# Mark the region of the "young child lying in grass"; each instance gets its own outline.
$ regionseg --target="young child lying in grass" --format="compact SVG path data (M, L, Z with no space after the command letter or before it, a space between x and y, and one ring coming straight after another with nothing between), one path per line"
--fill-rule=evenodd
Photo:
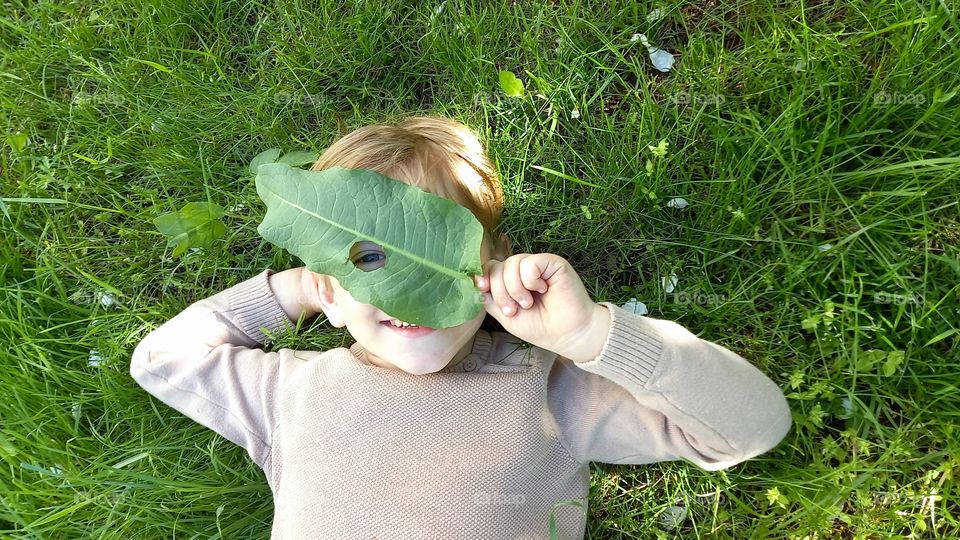
M377 307L357 302L334 277L299 268L276 272L269 269L212 296L198 301L146 336L133 352L131 374L143 388L170 406L244 448L264 471L275 500L274 538L465 538L480 539L547 538L552 513L560 538L580 539L584 536L591 461L636 465L683 458L707 470L724 469L768 450L782 439L792 423L782 391L759 370L725 347L700 339L678 323L637 315L609 302L594 303L572 266L561 256L547 253L510 255L510 240L494 232L503 209L499 179L475 136L459 122L435 117L413 117L396 126L367 126L338 139L313 166L318 171L334 166L369 169L451 200L470 210L484 226L483 275L474 277L486 307L471 321L449 328L403 328ZM323 313L334 327L346 327L357 343L328 351L281 350L268 353L258 348L268 332L279 332L298 319ZM374 267L385 259L379 246L366 242L353 262ZM483 325L488 314L502 330Z

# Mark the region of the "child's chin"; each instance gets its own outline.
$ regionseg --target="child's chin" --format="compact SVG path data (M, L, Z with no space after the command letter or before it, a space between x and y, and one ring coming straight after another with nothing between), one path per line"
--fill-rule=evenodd
M414 363L416 364L401 367L402 370L409 374L414 375L423 375L437 372L441 370L443 366L432 366L425 364Z

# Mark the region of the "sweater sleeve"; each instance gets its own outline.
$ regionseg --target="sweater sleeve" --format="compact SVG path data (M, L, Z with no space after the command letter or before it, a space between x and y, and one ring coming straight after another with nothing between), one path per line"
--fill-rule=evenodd
M143 338L133 351L130 369L131 376L148 392L176 410L246 449L255 462L269 473L271 440L276 423L280 389L289 372L318 352L286 349L268 353L256 347L265 340L264 330L275 332L292 325L270 288L268 278L274 271L267 269L257 275L189 306Z
M681 459L686 459L707 470L720 470L772 449L789 431L792 421L786 399L777 385L742 357L719 345L699 338L678 323L637 315L608 302L601 302L611 313L611 328L600 354L592 361L578 362L562 357L556 359L549 375L548 396L551 411L557 421L562 442L574 458L583 463L594 461L615 464L641 464Z

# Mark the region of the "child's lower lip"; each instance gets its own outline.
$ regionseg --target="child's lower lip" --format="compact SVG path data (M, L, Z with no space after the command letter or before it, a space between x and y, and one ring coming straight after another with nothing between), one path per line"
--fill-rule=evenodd
M435 329L427 327L405 328L393 326L389 321L382 321L381 324L386 326L403 336L413 338L432 333Z

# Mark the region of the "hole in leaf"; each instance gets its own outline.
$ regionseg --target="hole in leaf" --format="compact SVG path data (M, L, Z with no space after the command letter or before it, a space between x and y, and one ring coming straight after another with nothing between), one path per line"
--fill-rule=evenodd
M357 268L363 271L368 272L381 268L386 265L387 256L384 251L378 244L368 241L361 241L353 244L350 251L349 258L350 262Z

